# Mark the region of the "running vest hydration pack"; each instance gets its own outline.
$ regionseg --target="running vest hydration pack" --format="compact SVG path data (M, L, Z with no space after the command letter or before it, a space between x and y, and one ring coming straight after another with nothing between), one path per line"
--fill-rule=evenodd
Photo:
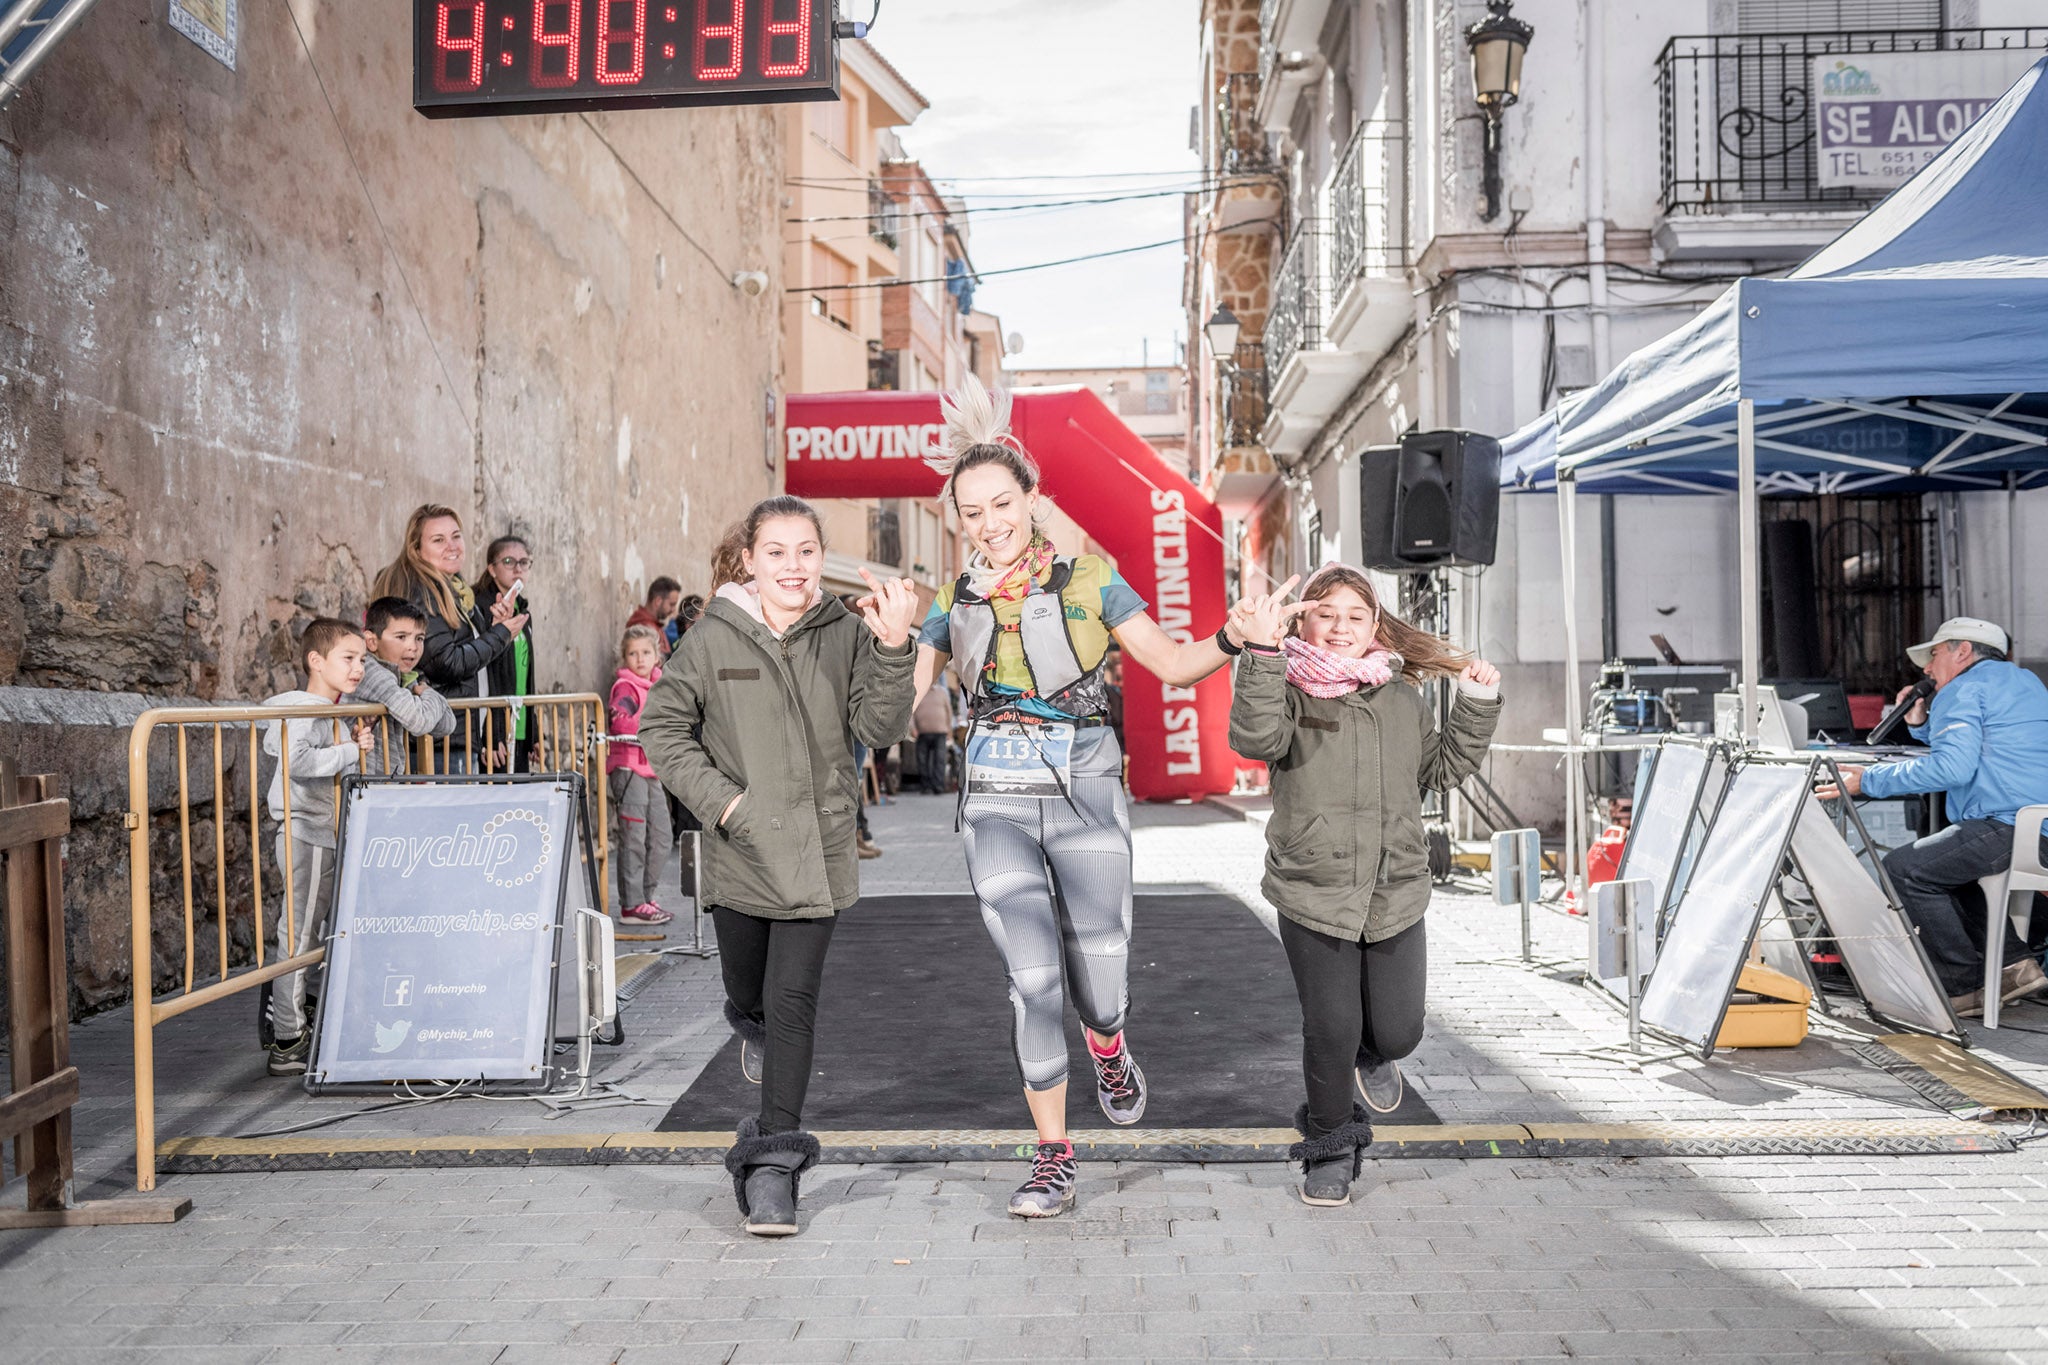
M1031 685L1023 694L1076 719L1106 714L1109 699L1103 668L1109 637L1097 605L1068 604L1065 595L1075 576L1075 559L1061 556L1043 586L1034 582L1022 601L1016 627ZM971 701L979 711L989 702L1001 632L1012 627L1000 626L995 604L973 592L965 574L956 583L948 617L953 657L966 665L958 670Z

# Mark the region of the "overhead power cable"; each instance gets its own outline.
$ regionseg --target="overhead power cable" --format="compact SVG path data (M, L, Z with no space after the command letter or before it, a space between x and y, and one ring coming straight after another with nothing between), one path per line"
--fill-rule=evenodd
M1117 257L1186 244L1185 235L1154 242L1021 266L976 271L976 280L1028 272ZM783 292L791 294L810 294L949 283L949 278L941 276L916 279L892 279L855 283L789 287ZM1218 231L1231 232L1273 225L1275 219L1259 219L1240 223Z
M1180 197L1191 191L1163 190L1121 195L1059 200L1037 203L998 205L961 212L946 210L899 210L893 213L846 214L786 218L785 223L792 224L871 221L890 218L907 219L965 217L974 218L993 214L1081 206L1104 205L1171 197Z

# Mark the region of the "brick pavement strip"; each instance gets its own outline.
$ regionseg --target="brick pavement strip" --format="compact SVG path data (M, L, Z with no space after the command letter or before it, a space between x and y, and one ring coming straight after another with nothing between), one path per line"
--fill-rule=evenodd
M198 1207L181 1225L0 1234L0 1321L11 1361L357 1362L441 1364L1082 1359L1636 1359L1808 1357L2048 1361L2048 1162L2034 1145L2004 1155L1370 1161L1349 1209L1305 1209L1281 1163L1210 1166L1089 1162L1075 1215L1040 1226L1008 1220L1001 1204L1020 1173L1007 1163L838 1166L806 1183L806 1233L786 1243L755 1243L739 1231L724 1173L707 1167L564 1167L284 1172L166 1179ZM1552 1122L1791 1117L1883 1118L1927 1113L1915 1097L1828 1046L1699 1062L1624 1064L1582 1049L1618 1037L1615 1011L1583 989L1505 965L1516 929L1477 897L1444 896L1433 913L1432 1028L1410 1077L1447 1120ZM673 1095L720 1045L715 963L680 962L639 999L640 1043L606 1062L652 1094ZM233 1132L279 1122L279 1089L209 1046L203 1010L165 1051L163 1132ZM1140 811L1136 838L1141 882L1217 886L1257 905L1258 827L1187 807ZM863 867L871 890L964 890L948 804L907 794L874 815L885 858ZM123 1178L125 1021L113 1016L74 1030L97 1103L80 1115L81 1182L115 1195ZM362 1131L414 1137L479 1131L479 1108L504 1132L555 1132L536 1105L442 1106ZM2048 1050L2004 1029L1995 1057L2020 1075L2048 1078ZM1554 960L1572 955L1584 926L1548 913L1538 916L1539 948ZM618 1130L654 1123L657 1109L608 1111Z

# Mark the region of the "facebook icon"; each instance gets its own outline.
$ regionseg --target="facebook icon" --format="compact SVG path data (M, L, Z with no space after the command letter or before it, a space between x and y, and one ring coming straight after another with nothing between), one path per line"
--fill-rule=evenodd
M383 1002L385 1006L398 1007L409 1005L412 999L413 980L411 976L394 976L386 976L384 987L384 995Z

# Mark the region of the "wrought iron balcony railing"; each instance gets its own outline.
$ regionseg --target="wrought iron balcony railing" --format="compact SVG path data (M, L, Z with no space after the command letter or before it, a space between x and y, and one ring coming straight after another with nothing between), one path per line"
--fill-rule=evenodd
M892 248L897 247L900 228L900 207L897 201L889 194L880 180L870 179L868 186L868 211L871 235L877 240Z
M1340 159L1330 198L1331 270L1333 292L1340 292L1356 276L1399 273L1406 265L1404 197L1402 191L1406 144L1406 125L1400 121L1376 120L1360 122Z
M1236 348L1233 366L1225 372L1218 415L1220 431L1219 448L1226 449L1259 446L1267 415L1268 383L1263 344L1255 341L1241 341Z
M1272 172L1275 168L1268 141L1256 114L1262 78L1255 72L1233 72L1226 75L1218 94L1218 164L1225 175L1242 175Z
M1289 241L1273 277L1271 300L1263 339L1264 353L1270 364L1283 367L1298 350L1320 346L1327 303L1325 263L1326 239L1322 221L1310 219L1301 222Z
M2048 27L2022 28L1860 31L1674 37L1657 58L1663 207L1668 214L1734 210L1857 209L1884 197L1880 189L1820 184L1814 104L1810 87L1815 58L1836 54L2048 47Z

